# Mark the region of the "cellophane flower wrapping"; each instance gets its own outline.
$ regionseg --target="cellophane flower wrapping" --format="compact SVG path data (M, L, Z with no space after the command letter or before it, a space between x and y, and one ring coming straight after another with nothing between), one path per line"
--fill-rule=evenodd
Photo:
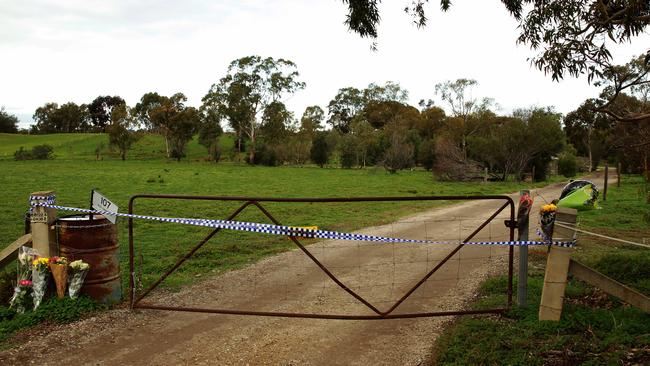
M34 258L38 257L39 254L37 250L25 246L19 247L17 262L17 276L16 285L14 288L14 293L10 301L10 307L14 308L18 312L23 314L26 309L32 287L32 265Z
M540 219L541 229L544 235L545 235L544 240L551 240L553 233L555 218L557 207L555 204L551 203L552 204L543 205L540 210Z
M21 314L25 312L29 303L30 299L30 291L32 288L32 281L28 279L20 280L14 290L14 294L10 300L10 308L16 309L16 312Z
M80 290L84 282L90 267L88 263L86 263L81 260L77 260L70 263L69 267L71 273L69 277L68 293L71 299L75 299L79 296Z
M41 303L47 289L47 285L50 273L49 264L49 258L39 257L41 258L34 259L33 264L32 276L33 286L33 298L34 310L36 310Z

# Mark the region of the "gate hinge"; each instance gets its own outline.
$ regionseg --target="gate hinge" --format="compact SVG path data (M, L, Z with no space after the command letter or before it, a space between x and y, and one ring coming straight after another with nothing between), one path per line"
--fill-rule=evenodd
M518 224L516 220L504 220L504 223L506 227L510 228L514 228L514 229L518 228Z

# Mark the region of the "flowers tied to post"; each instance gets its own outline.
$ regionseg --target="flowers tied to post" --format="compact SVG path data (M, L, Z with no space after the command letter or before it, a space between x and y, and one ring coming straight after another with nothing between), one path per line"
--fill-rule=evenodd
M553 234L553 230L555 218L557 207L554 203L550 203L542 206L540 210L540 221L542 233L546 236L543 240L551 240Z
M32 284L32 264L34 259L39 253L35 250L25 246L21 246L18 252L16 285L14 288L14 293L10 301L10 307L15 308L19 313L23 313L27 306L29 300Z
M70 271L71 271L69 284L68 291L70 298L75 299L79 296L79 293L84 281L87 274L90 268L89 264L81 260L77 260L69 263Z
M33 297L34 309L38 308L42 301L45 293L50 272L49 265L49 258L44 257L40 257L33 260L32 265Z
M10 301L10 307L15 309L17 313L24 313L29 303L30 298L29 293L32 287L32 280L24 279L20 280L14 290L14 293Z
M57 291L57 297L62 300L65 296L65 291L67 283L68 274L67 269L68 262L66 258L62 257L54 256L49 259L49 265L52 275L54 279Z

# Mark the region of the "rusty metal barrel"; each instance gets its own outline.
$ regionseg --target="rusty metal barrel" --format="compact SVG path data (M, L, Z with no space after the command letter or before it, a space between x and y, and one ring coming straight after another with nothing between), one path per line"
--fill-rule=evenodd
M58 218L57 222L58 232L58 240L60 256L66 257L69 261L82 260L91 266L80 292L100 302L108 304L120 302L122 295L119 262L119 249L117 231L117 227L104 217L100 215L94 215L91 220L90 215L75 215Z

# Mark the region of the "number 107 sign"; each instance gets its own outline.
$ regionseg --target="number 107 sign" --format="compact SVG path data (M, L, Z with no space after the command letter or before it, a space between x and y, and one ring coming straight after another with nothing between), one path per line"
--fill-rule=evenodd
M94 190L92 192L92 209L110 212L113 213L118 213L118 206L107 198L98 192ZM102 214L110 221L115 224L117 217L116 215L112 215L107 213Z

